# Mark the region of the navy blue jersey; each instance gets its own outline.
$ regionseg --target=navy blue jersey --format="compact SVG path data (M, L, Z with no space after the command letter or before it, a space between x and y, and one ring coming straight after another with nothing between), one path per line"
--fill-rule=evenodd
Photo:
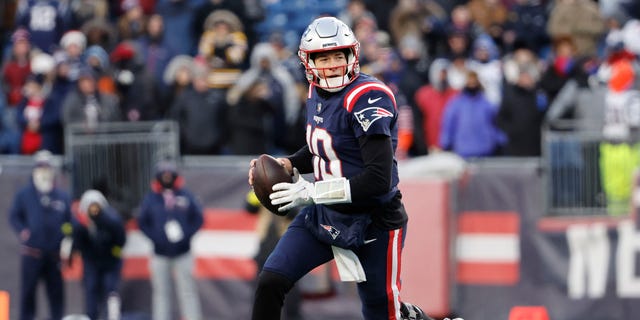
M364 168L358 138L364 135L382 135L391 136L394 153L397 146L397 108L393 92L382 82L371 76L361 73L357 79L339 92L332 94L326 98L319 95L311 85L306 106L307 114L306 141L313 156L314 177L316 181L344 176L348 179L360 173ZM387 203L397 192L398 176L397 163L394 158L393 165L391 186L387 193L374 200Z
M70 11L68 6L65 2L56 0L21 0L18 6L16 24L29 30L31 38L31 42L40 49L50 54L54 52L64 32L66 32L70 26Z

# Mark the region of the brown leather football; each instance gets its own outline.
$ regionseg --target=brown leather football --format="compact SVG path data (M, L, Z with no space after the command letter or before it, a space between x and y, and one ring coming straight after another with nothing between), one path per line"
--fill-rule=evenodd
M281 182L293 182L292 177L276 158L266 154L263 154L257 159L253 173L253 190L263 206L275 214L280 215L286 215L288 212L278 212L278 206L272 205L269 196L273 192L272 187L274 185Z

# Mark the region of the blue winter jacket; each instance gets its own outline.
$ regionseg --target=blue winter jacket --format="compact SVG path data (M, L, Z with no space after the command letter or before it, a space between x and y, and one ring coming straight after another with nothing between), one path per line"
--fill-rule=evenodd
M471 95L461 92L459 95L455 96L448 102L443 115L440 139L440 143L443 149L452 151L465 158L489 156L493 155L497 148L506 142L506 136L499 130L495 124L495 117L498 109L488 101L483 94Z
M82 225L77 225L74 229L74 248L80 251L82 255L83 261L105 269L113 267L119 267L121 263L121 252L126 240L126 236L124 224L118 213L111 207L107 207L102 209L101 213L92 219L95 229L95 231Z
M176 203L173 209L169 209L165 208L164 199L161 191L155 191L149 192L144 198L140 210L140 214L137 220L140 230L154 243L154 252L159 255L170 257L175 257L190 251L190 244L192 236L199 230L203 223L203 211L201 206L195 198L187 189L180 188L174 190L176 199ZM173 219L179 223L183 232L183 239L177 242L170 242L165 232L165 227L166 223Z
M14 199L9 215L9 221L15 232L19 235L22 231L26 229L30 231L30 236L23 244L29 247L39 249L46 253L57 254L60 249L60 245L61 241L65 235L70 235L72 231L71 222L70 199L69 195L64 191L55 187L50 193L46 195L39 193L31 181L27 186L18 191Z

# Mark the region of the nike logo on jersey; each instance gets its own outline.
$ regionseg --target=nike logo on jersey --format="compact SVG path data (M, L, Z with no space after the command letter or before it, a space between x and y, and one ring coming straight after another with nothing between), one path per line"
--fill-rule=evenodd
M318 116L315 116L314 114L313 119L317 124L323 123L323 118Z
M367 100L369 104L372 104L380 100L383 97L377 97L379 98L371 99L373 98L368 98L368 100Z
M372 124L379 119L385 117L393 117L392 113L385 109L380 107L369 107L355 113L354 114L357 120L360 124L365 132L369 129Z
M373 242L377 240L377 238L372 238L374 239L364 240L364 244L367 244Z

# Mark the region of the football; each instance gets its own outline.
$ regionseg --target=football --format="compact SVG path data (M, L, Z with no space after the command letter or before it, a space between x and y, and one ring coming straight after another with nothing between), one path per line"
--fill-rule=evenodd
M262 154L256 161L253 173L253 190L262 205L273 213L279 215L286 215L288 212L278 212L278 206L272 205L269 196L273 192L272 187L276 184L282 182L293 183L292 177L276 158L266 154Z

